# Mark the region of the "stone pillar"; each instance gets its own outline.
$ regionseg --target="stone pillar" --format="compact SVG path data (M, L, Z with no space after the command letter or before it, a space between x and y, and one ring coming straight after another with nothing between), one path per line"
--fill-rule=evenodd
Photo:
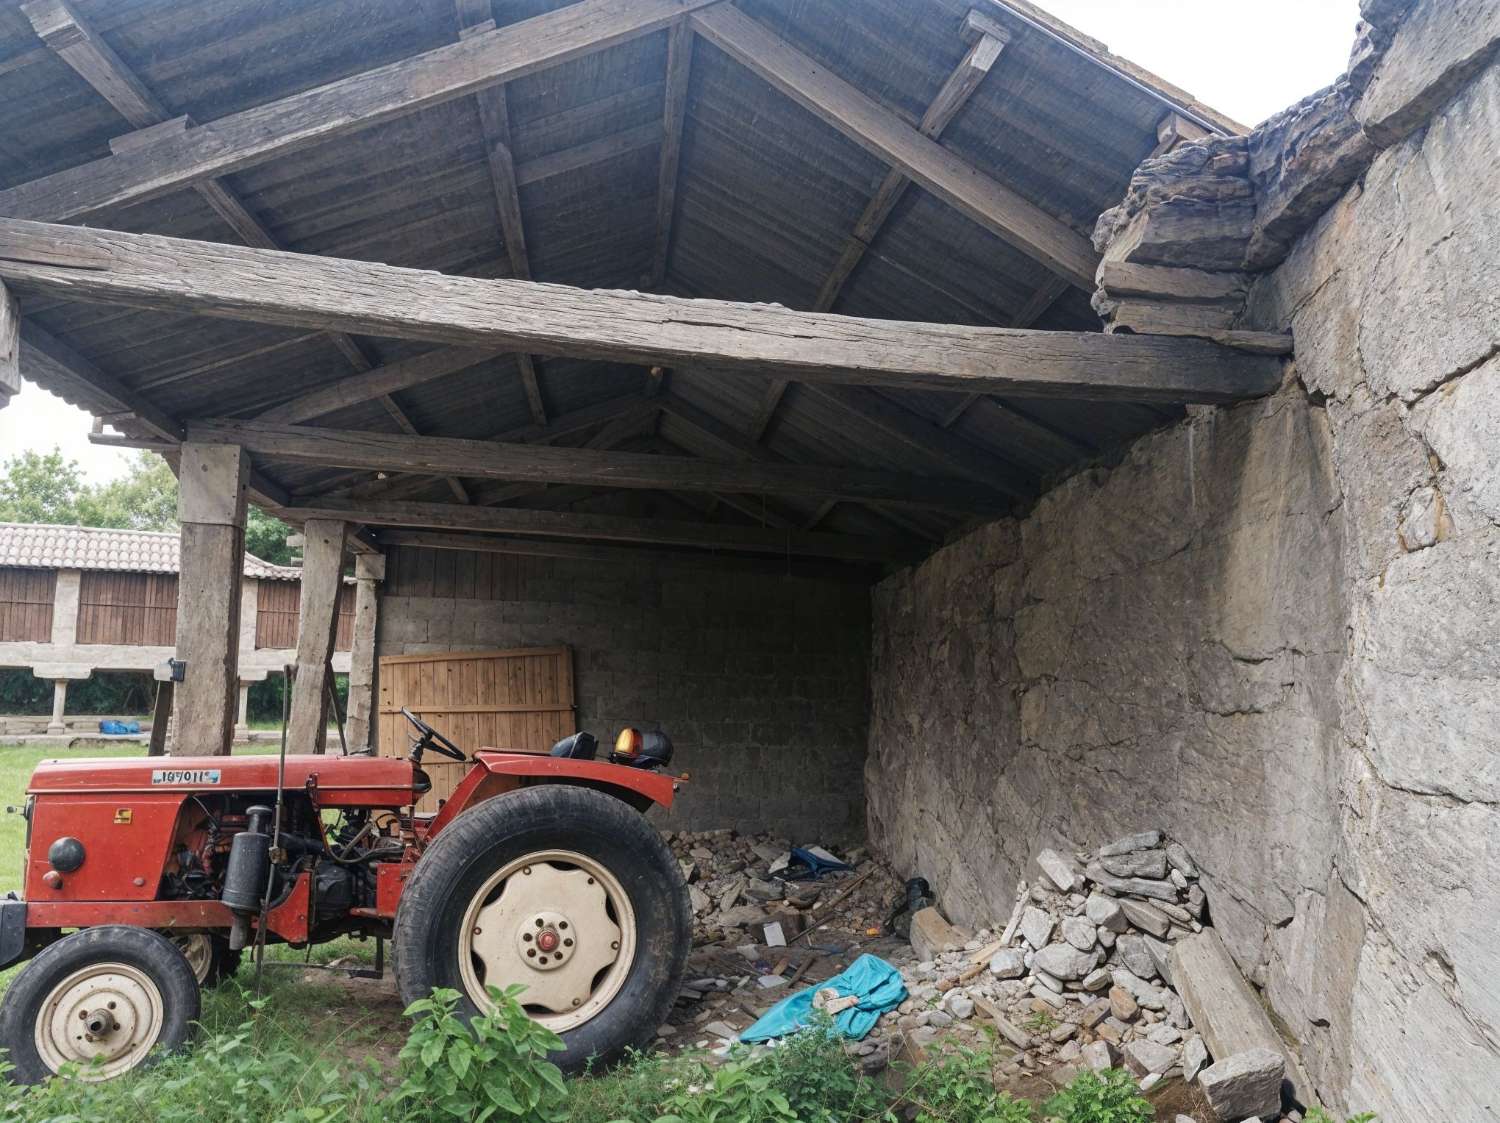
M248 723L248 696L252 682L243 679L239 681L237 719L233 732L234 739L241 741L248 741L250 734Z
M4 407L12 397L20 392L21 384L19 361L19 346L20 316L18 304L13 294L0 282L0 408Z
M348 524L337 520L309 519L304 525L304 557L302 569L296 669L292 689L287 742L289 753L322 752L326 745L328 664L333 653L342 580L342 567Z
M68 683L68 679L57 679L53 681L54 689L54 694L52 716L47 729L48 734L59 735L66 732L66 726L64 720L64 715Z
M77 642L77 626L80 603L81 571L74 569L58 570L56 575L53 607L51 641L54 657L65 658Z
M347 739L351 752L375 745L377 728L374 704L377 687L376 635L378 616L379 583L385 578L385 556L373 554L359 554L355 560L356 594L350 662L347 722Z
M174 733L169 751L175 755L225 755L231 748L235 710L235 692L238 682L239 630L247 492L248 458L239 446L188 442L181 445L179 518L182 524L176 641L176 656L186 664L183 682L176 687Z

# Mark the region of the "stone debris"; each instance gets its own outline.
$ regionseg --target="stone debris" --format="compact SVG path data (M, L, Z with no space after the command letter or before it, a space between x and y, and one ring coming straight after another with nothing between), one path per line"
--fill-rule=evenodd
M1285 1073L1285 1059L1280 1053L1269 1049L1257 1048L1233 1055L1202 1070L1198 1077L1200 1087L1220 1120L1233 1121L1278 1116L1281 1106L1281 1088Z

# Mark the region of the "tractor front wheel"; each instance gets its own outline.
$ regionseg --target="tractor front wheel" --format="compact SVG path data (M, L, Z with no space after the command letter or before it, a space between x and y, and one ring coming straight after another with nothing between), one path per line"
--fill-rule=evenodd
M461 994L460 1014L468 1018L491 1006L486 989L523 985L519 1000L535 1020L559 1033L566 1048L552 1059L567 1072L614 1061L628 1049L648 1045L676 998L691 940L691 911L681 873L668 847L642 815L611 795L580 788L549 784L494 798L464 812L440 834L418 863L403 894L395 923L394 948L402 999L409 1004L441 987Z
M150 1063L162 1052L172 1052L187 1043L200 1011L199 985L181 951L154 930L106 925L77 932L44 948L9 986L0 1002L0 1043L13 1067L10 1079L25 1084L40 1083L72 1064L80 1081L103 1081Z

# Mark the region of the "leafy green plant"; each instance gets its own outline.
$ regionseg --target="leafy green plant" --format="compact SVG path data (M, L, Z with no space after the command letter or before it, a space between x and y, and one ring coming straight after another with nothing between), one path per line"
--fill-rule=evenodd
M1337 1123L1336 1119L1328 1114L1325 1109L1316 1106L1311 1108L1305 1117L1305 1123ZM1366 1112L1348 1117L1345 1123L1376 1123L1377 1117L1375 1113Z
M682 1082L666 1097L664 1113L654 1123L802 1123L785 1095L777 1088L773 1074L754 1057L729 1061L715 1068L701 1067L691 1082Z
M930 1060L914 1068L908 1075L902 1100L916 1110L915 1123L1032 1123L1033 1114L1031 1106L995 1090L991 1076L992 1058L988 1052L960 1048L953 1053Z
M860 1074L845 1051L832 1018L818 1010L807 1028L785 1040L765 1058L763 1064L772 1077L774 1087L787 1099L795 1116L804 1123L843 1123L847 1120L865 1120L879 1117L889 1097L877 1084Z
M1154 1109L1139 1095L1135 1081L1128 1073L1114 1068L1100 1073L1083 1073L1073 1080L1067 1087L1047 1101L1043 1109L1046 1116L1058 1118L1063 1123L1152 1123L1155 1117Z
M407 1008L407 1014L418 1019L400 1056L404 1078L394 1101L423 1113L424 1118L443 1117L480 1123L493 1117L536 1123L552 1123L566 1119L568 1090L559 1069L545 1058L563 1047L560 1037L531 1019L516 999L523 987L513 986L503 990L488 988L495 1009L465 1023L454 1013L460 996L456 991L441 988Z

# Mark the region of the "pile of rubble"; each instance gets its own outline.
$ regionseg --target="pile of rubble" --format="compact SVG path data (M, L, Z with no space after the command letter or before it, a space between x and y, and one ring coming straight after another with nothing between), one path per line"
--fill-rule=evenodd
M755 941L772 947L787 944L811 925L830 926L835 933L863 935L885 923L899 885L886 868L868 860L864 847L854 847L835 855L818 847L809 848L816 854L850 867L853 872L816 880L795 880L780 876L791 863L791 843L768 834L745 837L731 830L668 832L665 836L687 880L693 910L695 945L717 942L728 947ZM837 904L836 917L829 909Z
M1206 896L1197 882L1198 870L1185 848L1150 830L1071 858L1046 849L1037 858L1041 875L1033 886L1021 882L1013 915L1001 934L986 929L970 937L948 925L934 909L918 914L912 929L912 963L904 967L912 997L898 1010L901 1025L921 1046L954 1028L982 1015L1017 1052L1003 1069L1012 1073L1060 1064L1084 1064L1092 1068L1128 1067L1147 1089L1171 1073L1190 1080L1207 1064L1207 1051L1171 983L1170 950L1174 941L1202 930L1207 917Z

